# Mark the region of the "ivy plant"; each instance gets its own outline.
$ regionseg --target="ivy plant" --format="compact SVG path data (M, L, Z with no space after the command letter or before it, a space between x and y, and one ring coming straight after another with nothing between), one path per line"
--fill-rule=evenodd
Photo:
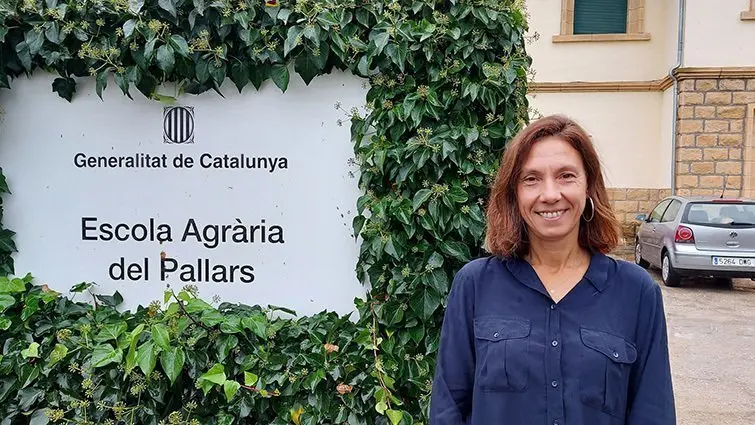
M361 189L352 229L362 242L355 273L370 289L366 299L355 299L356 316L326 312L302 318L284 307L209 302L197 296L197 287L188 286L131 312L118 309L124 294L100 295L89 281L75 285L70 298L34 281L32 276L13 275L14 231L0 227L0 336L0 424L43 423L98 424L426 424L444 303L455 271L482 251L485 202L503 147L528 120L527 76L531 61L526 51L527 20L522 0L9 0L0 5L0 86L9 89L13 80L39 71L56 74L50 91L74 103L79 80L92 78L100 98L112 80L122 94L171 103L181 96L220 90L229 79L239 92L272 83L285 93L292 77L308 83L320 75L343 69L367 80L367 112L342 107L348 117ZM12 195L0 173L0 194Z

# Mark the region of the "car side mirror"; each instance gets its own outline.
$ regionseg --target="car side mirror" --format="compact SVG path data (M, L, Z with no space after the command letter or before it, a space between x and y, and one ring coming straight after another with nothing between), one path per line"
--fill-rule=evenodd
M636 216L636 220L643 222L648 222L650 217L645 214L639 214Z

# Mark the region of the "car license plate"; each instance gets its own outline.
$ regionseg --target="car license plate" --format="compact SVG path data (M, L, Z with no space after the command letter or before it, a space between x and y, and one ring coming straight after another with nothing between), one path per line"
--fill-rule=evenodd
M751 267L755 263L752 258L723 257L712 257L712 264L715 266L726 266L747 267Z

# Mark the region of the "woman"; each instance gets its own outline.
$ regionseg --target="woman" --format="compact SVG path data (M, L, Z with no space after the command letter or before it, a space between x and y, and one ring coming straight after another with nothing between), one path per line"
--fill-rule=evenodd
M611 212L598 156L586 132L576 123L562 116L550 116L531 123L507 146L489 202L486 249L493 255L468 262L456 275L450 293L442 330L431 402L430 425L670 425L676 423L664 308L660 289L643 268L605 255L619 244L619 224Z

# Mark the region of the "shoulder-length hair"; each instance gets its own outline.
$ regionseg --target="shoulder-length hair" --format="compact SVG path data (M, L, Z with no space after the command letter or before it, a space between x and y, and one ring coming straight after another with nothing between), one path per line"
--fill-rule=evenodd
M520 132L505 148L495 181L491 189L487 210L487 229L485 237L485 249L490 253L497 256L525 256L529 249L529 240L526 225L519 211L517 199L518 182L523 164L533 145L540 140L549 137L558 137L567 142L578 151L582 158L586 173L588 192L594 209L592 218L589 210L591 206L589 200L580 224L579 237L579 245L586 250L594 252L608 253L618 245L620 237L620 225L611 208L598 155L586 131L574 121L562 115L552 115L534 121ZM585 221L585 215L591 220Z

